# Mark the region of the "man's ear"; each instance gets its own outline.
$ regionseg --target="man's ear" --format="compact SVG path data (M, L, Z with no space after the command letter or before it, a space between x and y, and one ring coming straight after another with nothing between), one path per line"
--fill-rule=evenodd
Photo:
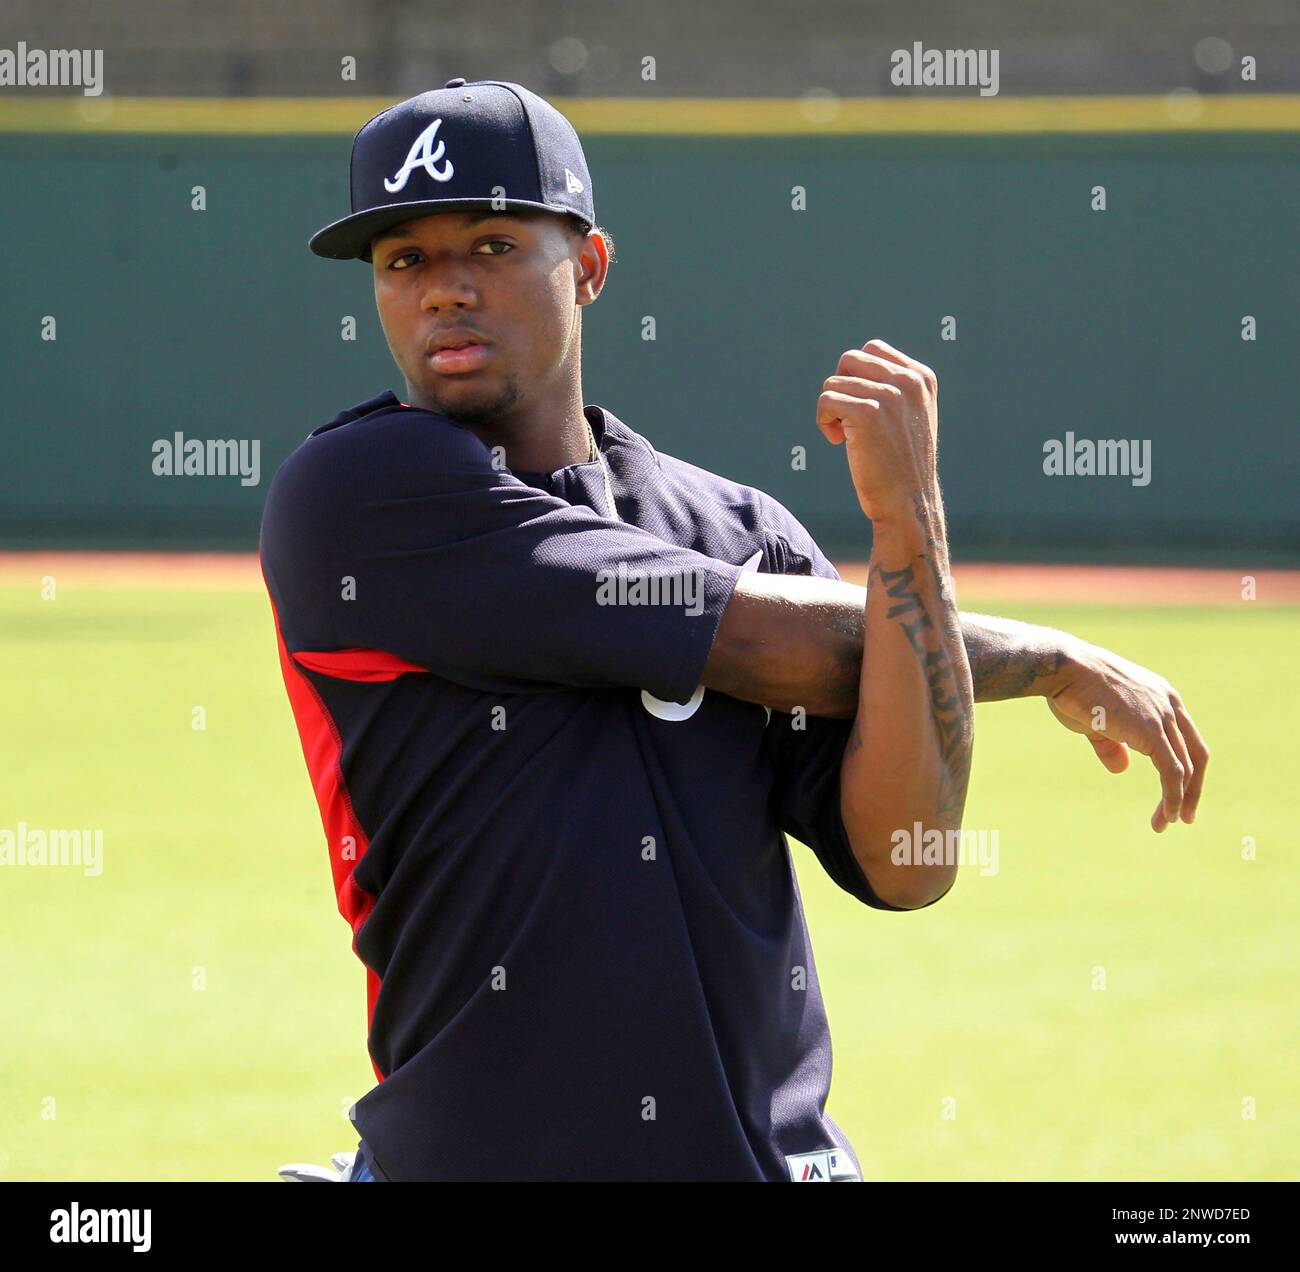
M594 228L578 241L575 268L576 300L579 305L589 305L599 296L608 274L609 256L604 237L598 229Z

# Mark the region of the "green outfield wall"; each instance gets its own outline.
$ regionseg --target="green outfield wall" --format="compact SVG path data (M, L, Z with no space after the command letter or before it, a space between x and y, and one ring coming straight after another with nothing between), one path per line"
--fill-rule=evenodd
M869 543L840 452L823 442L814 424L816 397L842 351L878 336L932 365L940 377L941 470L956 558L1283 562L1300 559L1297 267L1300 196L1300 128L1136 132L616 132L582 124L600 218L615 235L618 255L603 296L583 316L585 392L667 452L765 489L792 509L832 555L863 556ZM374 314L369 265L320 261L305 248L310 232L345 212L351 126L324 132L133 131L12 127L0 133L0 212L7 269L0 305L4 379L0 546L253 548L270 474L305 434L339 410L386 387L401 391ZM259 442L260 480L156 475L155 443L175 436ZM1130 440L1144 475L1047 475L1045 445Z

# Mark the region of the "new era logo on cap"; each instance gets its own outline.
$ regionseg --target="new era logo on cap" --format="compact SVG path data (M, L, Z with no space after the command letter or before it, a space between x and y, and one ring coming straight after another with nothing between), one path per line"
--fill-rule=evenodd
M566 189L571 193L581 193L585 188L577 176L569 169L565 167Z

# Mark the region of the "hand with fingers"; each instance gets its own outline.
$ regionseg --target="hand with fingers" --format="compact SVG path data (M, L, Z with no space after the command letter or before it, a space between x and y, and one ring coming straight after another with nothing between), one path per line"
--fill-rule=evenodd
M1178 820L1188 824L1194 821L1206 774L1209 750L1180 697L1166 679L1109 651L1081 641L1071 647L1071 656L1063 661L1046 693L1049 708L1064 727L1088 737L1101 762L1114 774L1128 769L1130 748L1150 757L1161 779L1162 797L1150 820L1157 834Z
M917 496L939 509L936 466L938 439L937 376L928 367L877 338L840 355L835 373L824 381L817 405L817 425L831 443L846 446L850 471L863 512L875 525L913 512Z
M1035 691L1044 694L1055 717L1067 728L1087 736L1102 763L1114 774L1128 769L1130 748L1150 758L1159 775L1163 795L1150 820L1157 834L1176 821L1194 822L1210 753L1176 690L1162 676L1097 646L1058 632L1061 644L1050 659L1052 670L1035 679ZM846 351L824 386L818 405L818 425L832 443L845 443L860 504L871 519L896 517L900 492L921 490L921 503L933 518L939 570L947 572L946 539L935 471L938 435L936 375L928 367L880 340L871 340L860 349Z

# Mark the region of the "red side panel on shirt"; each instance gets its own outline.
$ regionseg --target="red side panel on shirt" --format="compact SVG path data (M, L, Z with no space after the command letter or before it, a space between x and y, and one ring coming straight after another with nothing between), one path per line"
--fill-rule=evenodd
M292 654L293 660L303 667L339 679L361 682L382 682L395 680L401 675L412 672L428 672L425 668L384 651L360 648L353 648L336 651L299 651Z
M374 906L374 897L362 890L355 880L354 869L368 848L368 839L355 814L341 768L342 746L337 727L314 685L295 664L294 659L305 660L303 655L290 655L283 639L275 604L271 601L283 675L324 827L339 910L353 930L353 952L357 952L357 933ZM371 1022L380 985L379 976L367 965L367 1030ZM354 674L343 678L363 680L394 679L402 672L394 669L390 675ZM305 665L332 675L329 668L304 661ZM372 1065L380 1083L385 1078L372 1056ZM339 655L306 655L308 659L335 658ZM370 651L342 651L343 655L365 654ZM401 670L423 670L407 665Z

